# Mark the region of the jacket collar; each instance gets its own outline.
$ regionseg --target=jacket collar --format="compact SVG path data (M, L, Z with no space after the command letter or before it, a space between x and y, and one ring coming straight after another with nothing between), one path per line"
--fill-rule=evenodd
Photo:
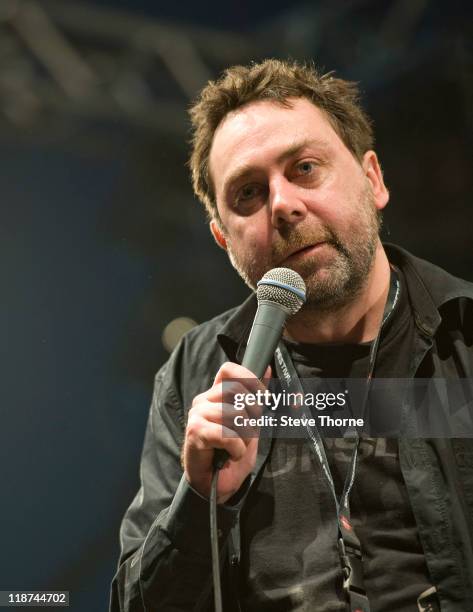
M462 298L473 300L473 284L452 275L441 268L425 260L414 256L404 249L390 243L384 245L390 263L400 268L404 275L410 300L414 314L415 321L421 332L432 337L435 333L442 320L442 307L450 301Z
M257 309L257 301L256 294L252 293L233 313L221 329L217 336L217 340L229 359L238 363L241 363L253 320Z
M388 243L384 245L389 261L403 272L406 282L416 324L424 335L430 336L434 335L442 319L440 311L443 305L450 301L461 298L473 299L473 284L453 276L444 270L429 262L414 256L404 249L395 245ZM257 307L256 296L253 292L242 305L235 309L220 331L217 337L220 345L230 360L240 363L243 356L250 330Z

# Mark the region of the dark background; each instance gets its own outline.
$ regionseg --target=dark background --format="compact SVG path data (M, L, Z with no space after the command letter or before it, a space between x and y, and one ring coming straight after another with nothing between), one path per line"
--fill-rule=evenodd
M413 0L342 0L255 2L206 3L135 0L69 1L2 0L0 5L1 315L1 369L2 373L0 459L2 474L0 589L69 589L73 611L101 612L107 608L109 584L118 558L118 523L138 487L138 464L154 374L168 356L161 339L164 326L181 315L200 322L238 303L248 292L210 237L200 205L193 199L186 166L188 131L186 109L200 87L227 65L270 57L314 59L319 66L361 83L365 106L374 119L378 150L392 198L385 214L384 237L473 281L472 219L473 63L471 2Z

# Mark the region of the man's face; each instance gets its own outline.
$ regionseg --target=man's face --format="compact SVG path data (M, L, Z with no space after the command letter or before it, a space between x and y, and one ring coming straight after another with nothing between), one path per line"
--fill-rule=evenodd
M221 223L211 222L212 231L219 244L227 249L231 261L246 283L254 289L258 280L273 267L289 267L299 272L306 282L308 298L307 305L322 309L344 304L358 294L365 282L372 266L378 245L378 212L387 204L388 196L375 154L371 152L366 153L362 165L357 161L331 126L324 113L305 98L292 99L290 109L268 101L255 102L227 116L216 131L210 155L210 169Z

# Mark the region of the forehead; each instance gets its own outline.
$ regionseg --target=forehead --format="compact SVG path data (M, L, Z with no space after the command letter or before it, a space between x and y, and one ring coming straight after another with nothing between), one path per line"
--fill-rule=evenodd
M218 186L235 167L240 166L264 165L279 157L284 150L289 149L297 142L310 141L319 142L326 145L335 152L344 150L351 155L331 125L325 113L305 98L290 99L290 106L286 107L271 101L256 101L227 115L215 132L209 159L210 176L217 192Z

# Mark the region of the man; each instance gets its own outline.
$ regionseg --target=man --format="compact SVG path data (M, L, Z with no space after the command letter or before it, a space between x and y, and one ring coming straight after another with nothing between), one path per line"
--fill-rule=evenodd
M240 364L257 304L253 294L244 304L190 331L157 375L141 467L142 486L125 517L121 529L122 555L112 591L112 610L212 610L208 515L214 449L223 447L231 457L219 474L217 497L224 611L338 611L355 608L357 588L373 611L407 612L422 609L462 612L473 609L473 447L470 440L362 438L353 467L353 440L324 440L324 449L334 482L332 491L309 440L262 439L223 436L222 425L223 381L238 378L248 391L265 387ZM280 266L295 269L307 284L307 301L301 311L287 322L282 345L300 378L467 378L473 375L473 286L393 246L384 248L379 239L380 213L390 199L375 151L370 123L358 103L356 85L296 63L268 60L256 65L228 69L219 81L207 85L191 111L194 133L191 167L195 192L207 207L212 235L251 289L269 269ZM360 576L347 588L343 551L339 549L340 530L353 530L361 543ZM336 503L354 468L349 500L350 521L337 515ZM413 412L404 406L407 424ZM395 281L395 300L390 294Z

